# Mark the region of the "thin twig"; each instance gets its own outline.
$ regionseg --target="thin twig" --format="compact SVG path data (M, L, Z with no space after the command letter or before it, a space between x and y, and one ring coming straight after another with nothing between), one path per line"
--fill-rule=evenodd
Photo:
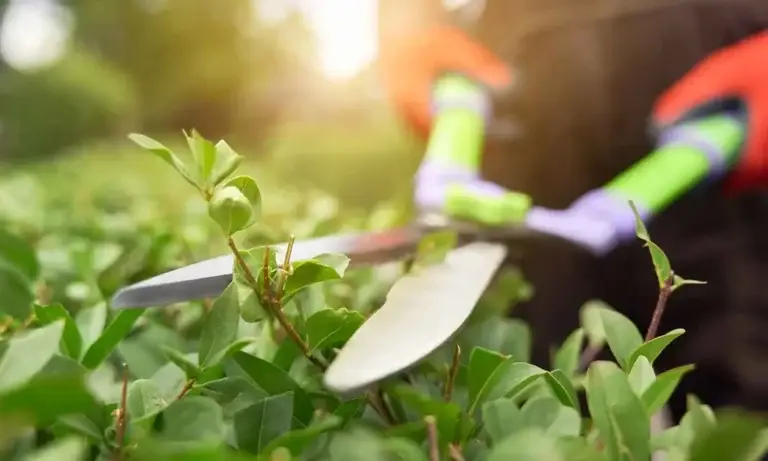
M22 330L26 329L33 325L37 318L34 312L32 313L31 313L29 317L21 324L19 329Z
M313 355L309 347L292 325L282 309L279 299L275 299L270 295L269 278L268 270L264 270L265 284L265 303L271 314L275 317L282 328L291 338L300 349L307 359L323 371L328 367L325 363ZM238 264L242 270L246 281L257 294L258 284L252 272L243 258L232 238L228 238L228 244ZM269 247L266 247L265 258L268 262L269 251Z
M395 425L397 422L385 399L383 390L380 387L375 393L369 392L367 396L369 402L374 410L390 425Z
M603 345L596 346L594 345L588 345L583 352L580 357L579 362L579 371L582 372L586 370L589 366L597 357L603 349Z
M295 240L295 236L291 236L288 241L286 251L283 262L281 266L281 269L283 273L283 277L277 287L276 299L281 299L287 278L287 276L290 266L290 262L293 248Z
M454 461L465 461L465 459L459 448L459 447L454 444L449 444L448 448L450 457Z
M185 396L193 387L196 381L195 379L188 379L176 398L176 400L179 400Z
M429 457L430 461L440 461L440 455L438 441L438 437L436 425L436 421L435 416L429 415L424 418L427 428L429 447Z
M270 277L270 247L266 246L264 249L264 255L262 263L263 290L268 293L271 288ZM256 286L254 282L253 290L256 290ZM251 277L256 283L255 277L251 276ZM247 269L250 271L250 268Z
M460 365L461 349L459 345L455 343L452 362L449 370L447 379L445 383L443 394L444 400L450 402L454 391L455 381Z
M673 290L674 284L674 273L670 271L670 274L660 289L657 301L648 330L645 337L645 342L652 340L656 335L666 307L667 302Z
M121 461L125 440L127 401L128 375L128 368L125 363L123 366L123 372L120 405L116 413L117 420L116 423L116 435L117 449L114 454L114 461Z

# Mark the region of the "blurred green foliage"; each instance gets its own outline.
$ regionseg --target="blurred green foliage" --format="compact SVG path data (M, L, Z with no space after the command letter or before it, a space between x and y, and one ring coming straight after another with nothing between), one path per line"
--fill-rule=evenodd
M294 13L279 21L264 21L258 14L257 2L250 0L128 0L117 2L98 0L58 0L71 16L72 28L65 56L51 65L35 70L16 70L0 59L0 165L43 162L53 177L71 161L78 179L63 177L56 182L65 196L73 184L96 181L102 176L86 165L119 166L125 179L119 187L129 187L134 178L152 176L157 168L125 149L124 133L135 131L151 133L161 139L176 138L181 130L194 127L209 138L226 138L238 145L261 182L288 183L295 187L321 189L341 199L345 206L366 207L395 196L408 197L411 176L419 160L419 144L410 138L381 96L372 68L363 71L350 81L334 82L325 78L319 68L316 38L300 14ZM0 1L0 18L11 3ZM163 183L162 173L152 182Z

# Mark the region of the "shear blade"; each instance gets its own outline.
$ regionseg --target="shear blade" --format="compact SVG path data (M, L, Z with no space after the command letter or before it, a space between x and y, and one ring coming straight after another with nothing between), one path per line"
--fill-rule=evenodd
M326 372L324 379L325 386L331 390L342 393L354 392L409 368L436 350L456 333L468 318L506 256L507 250L504 245L484 242L476 242L452 251L443 263L423 268L397 281L388 294L385 304L368 319L350 339Z
M143 281L119 290L112 299L112 307L118 309L137 308L170 304L219 296L232 280L234 261L233 255L225 255L189 265ZM322 253L342 253L350 257L350 267L397 261L414 252L424 231L416 228L403 228L392 230L349 234L316 238L295 242L291 255L292 261L308 259ZM288 244L283 243L269 247L277 253L278 262L283 259Z

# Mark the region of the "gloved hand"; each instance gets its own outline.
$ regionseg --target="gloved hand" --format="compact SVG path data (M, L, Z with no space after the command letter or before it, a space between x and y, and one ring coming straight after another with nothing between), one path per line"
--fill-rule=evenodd
M747 117L748 133L740 157L727 180L726 186L729 191L736 192L755 185L764 185L768 177L768 31L764 31L736 44L718 51L700 63L666 92L658 101L654 109L653 120L659 130L692 119L722 111L726 105L736 103L742 105Z
M459 30L448 26L437 26L398 38L396 42L387 44L382 54L382 81L397 109L423 139L431 133L434 110L443 102L434 100L433 86L439 77L448 73L457 73L493 91L504 90L512 84L512 74L508 67L489 51ZM420 211L440 211L453 216L477 220L491 225L521 219L529 202L527 197L512 193L497 185L483 180L480 175L480 159L471 140L463 140L459 137L446 142L452 145L433 143L429 149L442 149L446 152L428 152L416 176L415 202ZM462 91L458 95L464 105L469 104L488 120L490 116L490 101L482 88L474 89L454 82L454 88Z
M598 254L604 254L634 235L634 217L625 201L633 199L642 220L647 221L704 177L717 176L730 171L726 181L727 190L737 192L753 185L764 185L768 177L768 30L713 54L696 66L660 97L654 109L653 121L659 134L659 149L602 188L590 192L562 211L534 209L526 216L526 224L530 227L580 243ZM704 165L690 156L691 148L706 157L708 165ZM747 127L746 140L743 135L744 123Z

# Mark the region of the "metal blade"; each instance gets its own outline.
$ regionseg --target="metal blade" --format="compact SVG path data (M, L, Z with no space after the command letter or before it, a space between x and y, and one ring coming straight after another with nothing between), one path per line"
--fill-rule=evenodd
M179 302L216 297L228 286L232 279L234 260L233 255L225 255L196 263L168 272L121 289L112 297L112 307L117 309L138 308L171 304ZM350 267L379 264L399 260L414 252L424 232L415 226L391 230L357 233L316 238L295 242L292 252L292 261L307 259L322 253L344 253L350 258ZM278 260L282 259L287 245L283 244L271 246L278 254Z
M457 249L448 254L444 263L424 268L399 280L391 289L384 305L359 328L338 355L325 374L324 381L327 388L340 393L353 392L407 369L436 350L456 333L467 319L503 261L507 253L505 245L483 242L476 242Z

